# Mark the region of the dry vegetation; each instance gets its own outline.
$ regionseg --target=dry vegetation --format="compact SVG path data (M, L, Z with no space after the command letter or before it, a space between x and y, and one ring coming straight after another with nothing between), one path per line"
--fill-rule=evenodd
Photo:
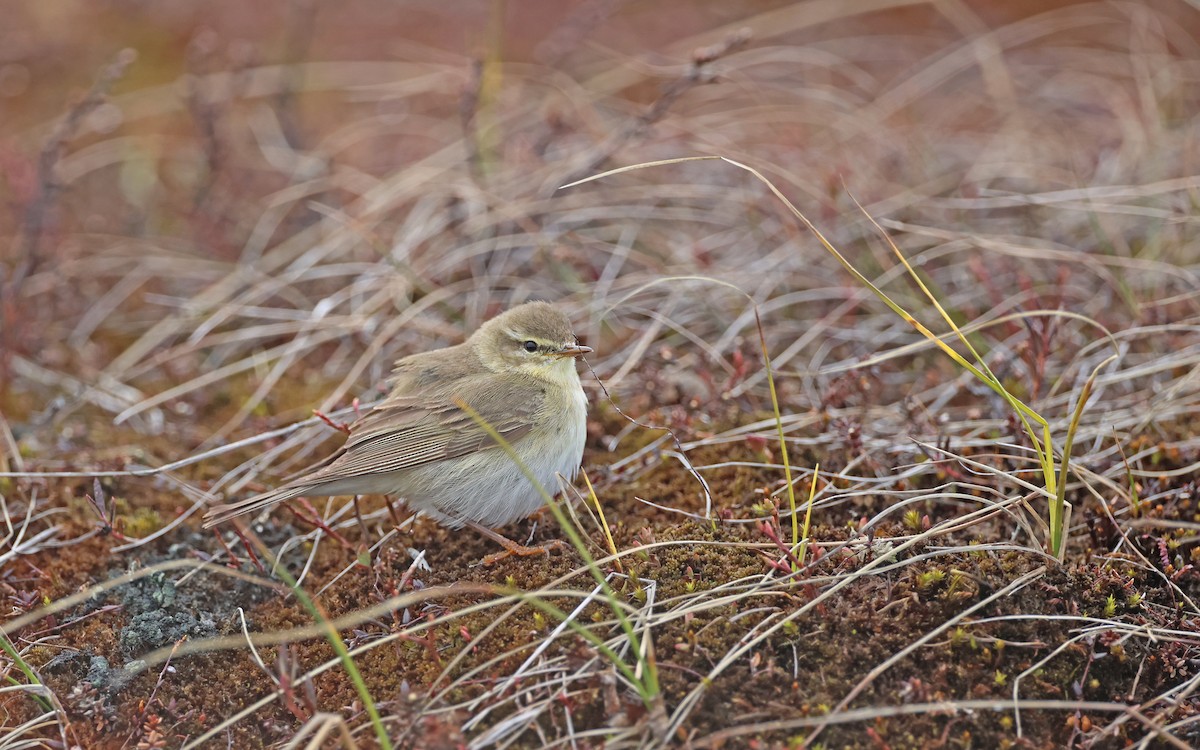
M1200 498L1200 254L1195 217L1200 188L1200 14L1187 2L1087 3L1025 13L1019 3L728 3L526 3L396 7L380 1L213 6L205 19L170 4L64 3L18 9L0 51L0 228L0 589L8 654L0 654L0 748L380 747L995 748L1191 747L1200 743ZM459 341L490 314L530 297L561 301L596 354L584 383L594 405L585 462L604 520L581 483L566 506L588 550L480 566L492 543L411 517L382 497L297 503L216 533L199 530L209 504L264 488L329 450L339 438L312 410L342 419L373 399L395 357ZM557 189L605 169L692 155L717 155L758 168L858 270L937 334L952 330L888 246L893 241L1008 392L1046 416L1059 451L1089 377L1097 373L1074 433L1064 497L1072 504L1063 559L1048 554L1044 478L1012 405L968 374L855 279L760 180L724 161L680 162ZM507 531L516 538L565 538L547 512ZM811 527L803 550L794 538L812 492Z

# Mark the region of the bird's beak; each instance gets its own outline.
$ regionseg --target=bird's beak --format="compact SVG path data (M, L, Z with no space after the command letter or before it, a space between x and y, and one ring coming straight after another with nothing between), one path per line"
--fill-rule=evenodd
M555 355L562 358L572 357L570 358L577 358L589 353L593 352L593 349L587 346L576 344L566 344Z

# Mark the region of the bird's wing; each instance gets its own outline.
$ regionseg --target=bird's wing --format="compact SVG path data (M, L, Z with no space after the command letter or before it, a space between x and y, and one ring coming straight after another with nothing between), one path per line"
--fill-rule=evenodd
M509 443L515 443L531 430L534 416L544 405L545 393L542 385L523 379L514 380L489 374L462 379L433 393L395 393L350 427L350 436L341 449L303 474L274 490L229 504L214 507L205 516L205 528L210 527L233 517L311 492L338 481L400 470L498 447L491 435L457 404L464 402Z
M339 452L323 467L294 481L291 485L323 483L370 474L388 473L498 447L491 435L469 414L458 406L458 401L463 402L510 444L518 441L531 430L534 416L542 407L545 397L544 388L535 382L489 375L469 377L435 394L424 393L417 395L395 394L351 426L350 436Z

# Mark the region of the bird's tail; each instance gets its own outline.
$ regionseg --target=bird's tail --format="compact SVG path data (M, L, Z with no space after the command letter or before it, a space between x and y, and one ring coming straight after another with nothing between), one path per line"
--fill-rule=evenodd
M203 528L210 528L242 514L253 512L267 507L311 492L314 488L310 485L292 486L284 486L274 490L249 497L232 503L215 506L205 514Z

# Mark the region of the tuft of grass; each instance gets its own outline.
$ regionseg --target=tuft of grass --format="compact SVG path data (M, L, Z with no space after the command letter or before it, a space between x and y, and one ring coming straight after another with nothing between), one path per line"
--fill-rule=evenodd
M1050 423L1044 416L1017 397L991 369L960 327L886 232L855 198L855 204L886 242L907 273L949 328L952 335L968 352L964 355L927 327L867 277L836 248L805 215L771 181L755 168L723 156L698 156L639 163L607 171L564 185L563 189L629 171L694 161L719 160L748 172L767 187L808 230L812 232L824 249L836 259L858 282L876 295L889 309L960 366L1004 400L1018 418L1035 454L1043 479L1043 492L1048 502L1047 550L1061 562L1065 554L1065 537L1070 511L1065 495L1073 439L1099 371L1116 358L1115 354L1096 366L1082 388L1064 438L1061 459L1056 451ZM769 365L767 375L773 401L778 417L778 404ZM794 515L795 504L789 481L789 496ZM1105 331L1115 351L1116 345L1111 334ZM785 471L790 478L790 470L785 457ZM1060 311L1063 317L1080 317Z

